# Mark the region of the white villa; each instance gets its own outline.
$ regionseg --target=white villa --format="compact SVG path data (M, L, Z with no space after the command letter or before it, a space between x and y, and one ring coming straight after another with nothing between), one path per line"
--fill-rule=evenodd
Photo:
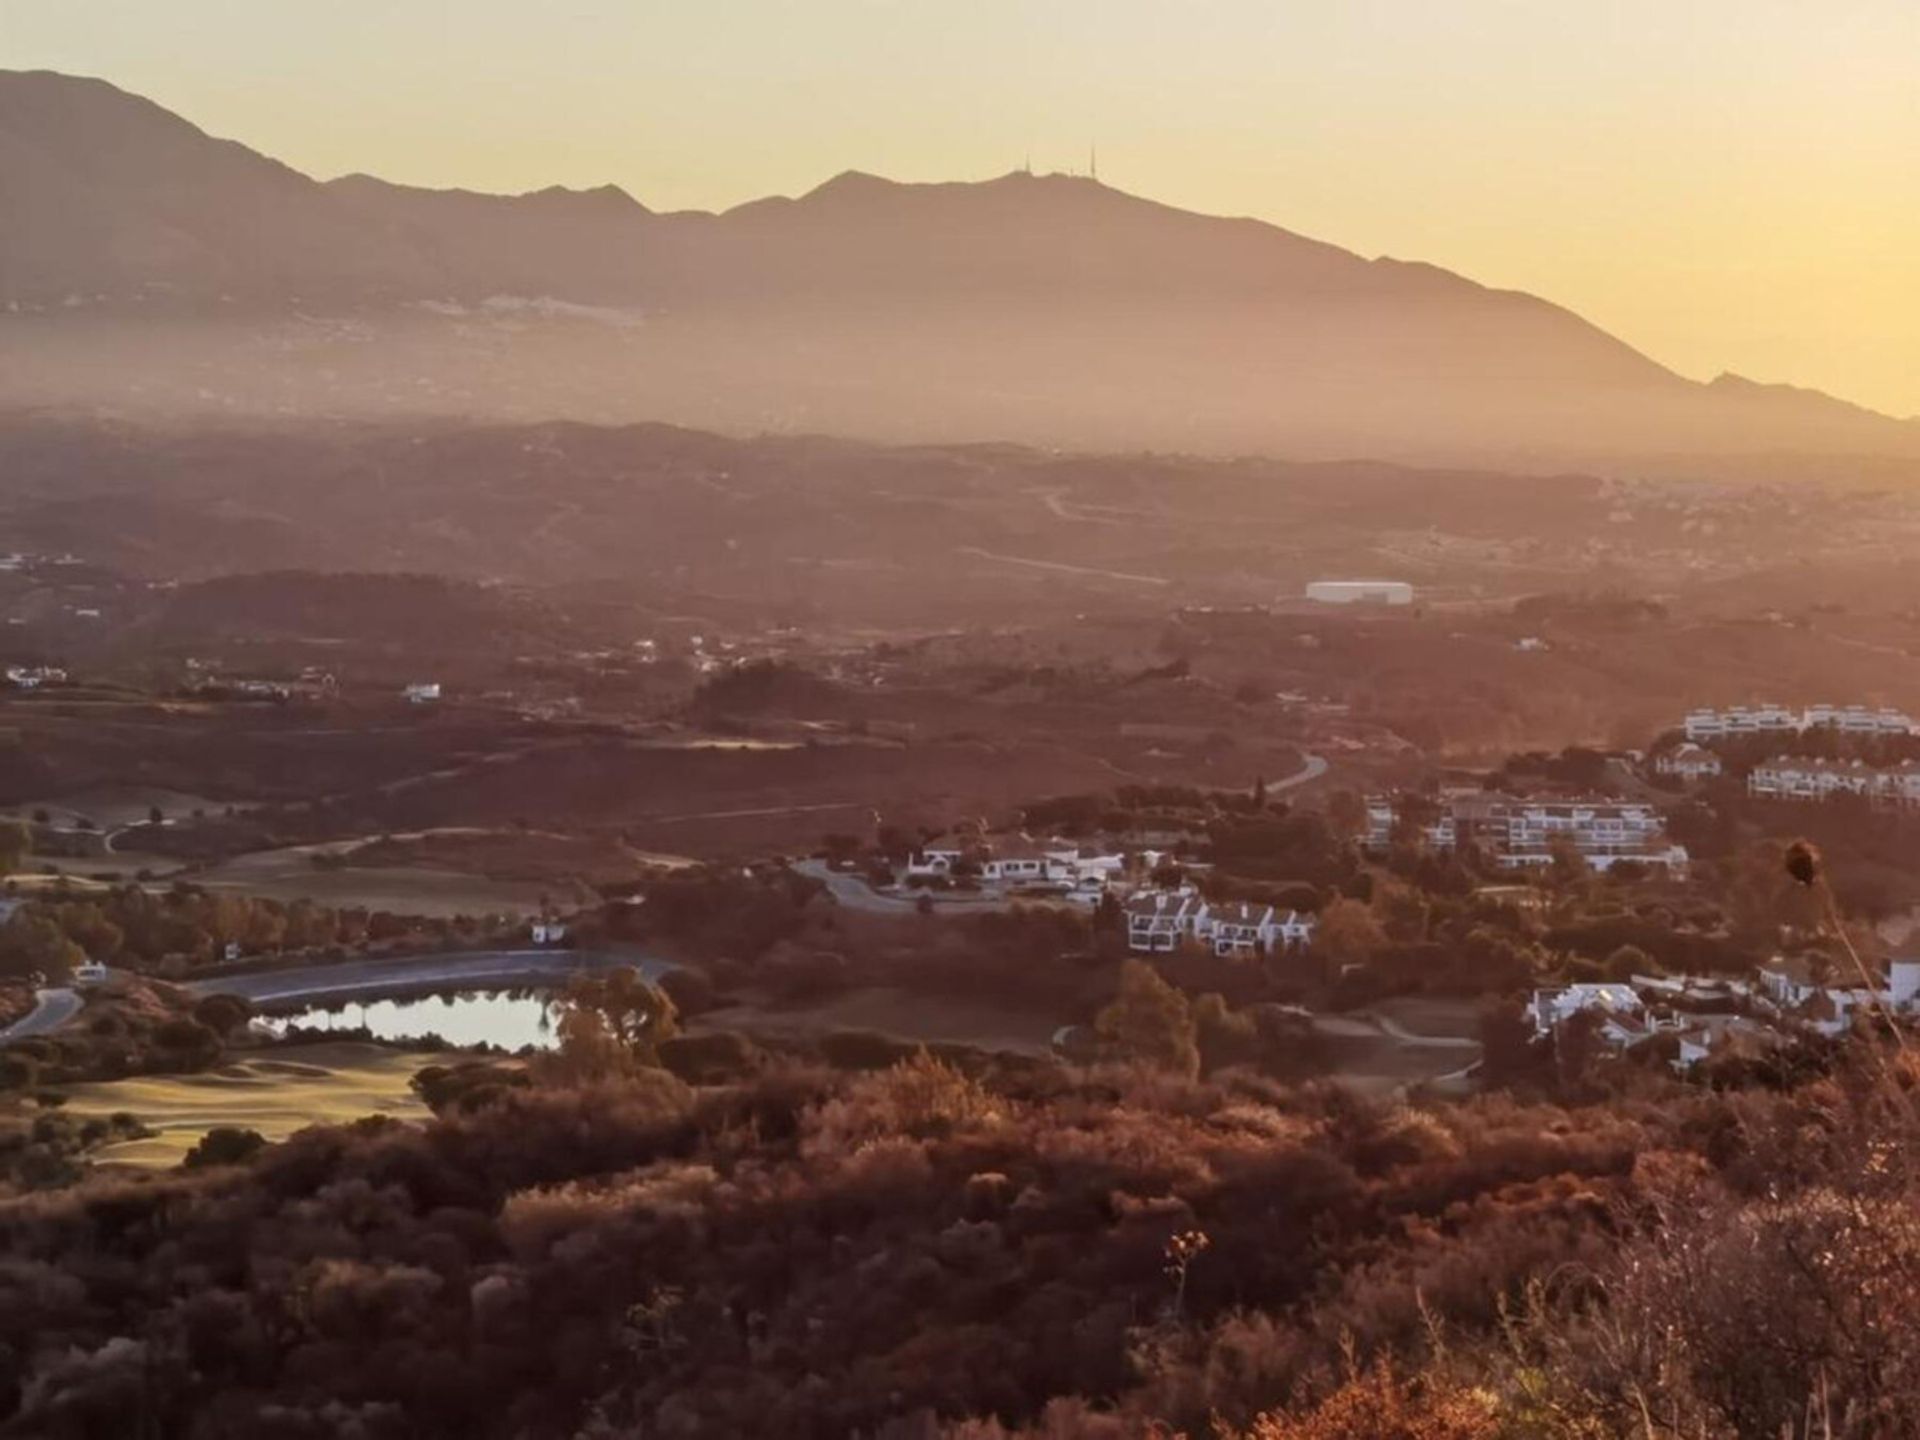
M1128 867L1124 853L1086 850L1074 842L1057 839L1037 843L1025 836L952 835L928 841L908 854L901 873L908 879L952 878L966 869L984 884L1004 886L1054 886L1078 899L1091 897L1094 904Z
M1657 756L1652 767L1658 774L1675 776L1693 782L1720 775L1724 768L1720 757L1712 751L1692 741L1688 741Z
M1195 937L1197 926L1206 913L1206 903L1191 886L1175 890L1150 890L1137 893L1124 904L1129 949L1139 953L1171 953L1187 940Z
M1197 926L1197 938L1210 945L1216 955L1269 955L1278 951L1304 948L1310 944L1315 925L1314 918L1292 910L1280 912L1268 905L1234 902L1209 907Z
M1529 1009L1538 1036L1544 1037L1555 1032L1576 1015L1593 1011L1601 1017L1597 1033L1610 1045L1621 1049L1654 1033L1645 1002L1631 985L1623 983L1576 983L1558 991L1536 990Z
M1846 963L1834 964L1823 974L1803 956L1776 956L1760 968L1758 975L1759 994L1782 1014L1797 1019L1824 1035L1837 1035L1849 1029L1856 1014L1876 1010L1913 1011L1920 1000L1920 959L1893 959L1887 963L1880 985L1872 988L1856 983L1860 977Z
M1122 908L1127 920L1129 949L1139 953L1170 953L1188 941L1208 946L1218 956L1268 955L1309 946L1317 923L1313 916L1294 910L1280 911L1269 905L1243 902L1209 903L1192 886L1174 890L1149 890L1136 893Z

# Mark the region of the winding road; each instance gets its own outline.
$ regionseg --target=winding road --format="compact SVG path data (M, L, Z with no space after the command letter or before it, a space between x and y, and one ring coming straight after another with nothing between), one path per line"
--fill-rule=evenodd
M33 1010L0 1032L0 1045L48 1033L64 1024L80 1011L82 1002L79 993L71 988L55 987L36 990L36 1005Z
M1016 902L1014 897L984 893L974 894L918 890L902 895L888 894L876 890L859 874L835 871L825 861L810 859L797 862L793 867L796 872L821 881L837 903L847 908L875 914L900 915L917 913L921 896L929 897L938 912L971 913L1007 909ZM1032 903L1032 897L1021 897L1018 903Z

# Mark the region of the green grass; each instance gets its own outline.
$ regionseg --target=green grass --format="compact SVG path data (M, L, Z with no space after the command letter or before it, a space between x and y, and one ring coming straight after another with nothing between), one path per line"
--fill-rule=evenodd
M421 1119L429 1113L407 1086L412 1075L436 1057L344 1040L291 1047L198 1074L142 1077L67 1087L67 1112L81 1117L130 1113L156 1133L153 1137L105 1146L93 1153L96 1163L163 1169L177 1164L208 1130L221 1126L251 1129L276 1142L310 1125L348 1122L374 1113Z

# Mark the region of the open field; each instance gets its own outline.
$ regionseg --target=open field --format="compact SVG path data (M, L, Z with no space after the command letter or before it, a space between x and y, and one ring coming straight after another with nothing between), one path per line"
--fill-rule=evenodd
M429 1112L407 1087L412 1075L437 1057L356 1042L334 1042L286 1048L202 1074L146 1077L74 1086L66 1090L68 1112L84 1118L130 1112L158 1135L108 1146L95 1153L97 1163L163 1169L178 1163L208 1130L222 1125L255 1130L273 1142L313 1124L348 1122L375 1113L422 1119Z
M1067 1019L1051 1020L1017 1008L947 996L931 997L892 987L874 987L852 990L815 1005L787 1008L744 1004L702 1014L698 1027L781 1036L817 1036L839 1030L870 1030L900 1041L962 1044L986 1049L1035 1054L1049 1053L1052 1036Z
M195 882L214 890L229 890L288 902L304 898L332 907L353 907L439 917L466 914L537 912L544 895L563 901L574 899L563 886L499 879L423 866L319 868L311 859L317 851L335 848L298 846L245 854L194 875Z

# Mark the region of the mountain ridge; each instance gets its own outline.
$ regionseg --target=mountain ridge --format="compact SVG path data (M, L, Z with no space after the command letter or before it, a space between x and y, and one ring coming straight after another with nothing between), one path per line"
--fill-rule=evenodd
M401 185L359 172L321 182L102 80L0 70L0 261L0 306L17 315L261 317L334 313L388 319L424 304L469 307L513 297L632 312L640 321L616 354L600 337L578 337L565 366L580 372L578 418L614 418L623 378L638 415L704 425L834 429L892 439L1001 437L1036 442L1435 459L1512 451L1533 455L1726 453L1734 449L1920 454L1920 427L1818 392L1751 381L1692 382L1551 299L1485 284L1424 261L1365 256L1255 218L1201 215L1076 176L1012 172L980 181L903 182L849 169L796 196L767 196L718 211L656 211L618 186L548 187L515 195ZM509 353L477 380L470 354L449 358L448 385L489 413L520 361ZM248 384L211 357L220 386Z

